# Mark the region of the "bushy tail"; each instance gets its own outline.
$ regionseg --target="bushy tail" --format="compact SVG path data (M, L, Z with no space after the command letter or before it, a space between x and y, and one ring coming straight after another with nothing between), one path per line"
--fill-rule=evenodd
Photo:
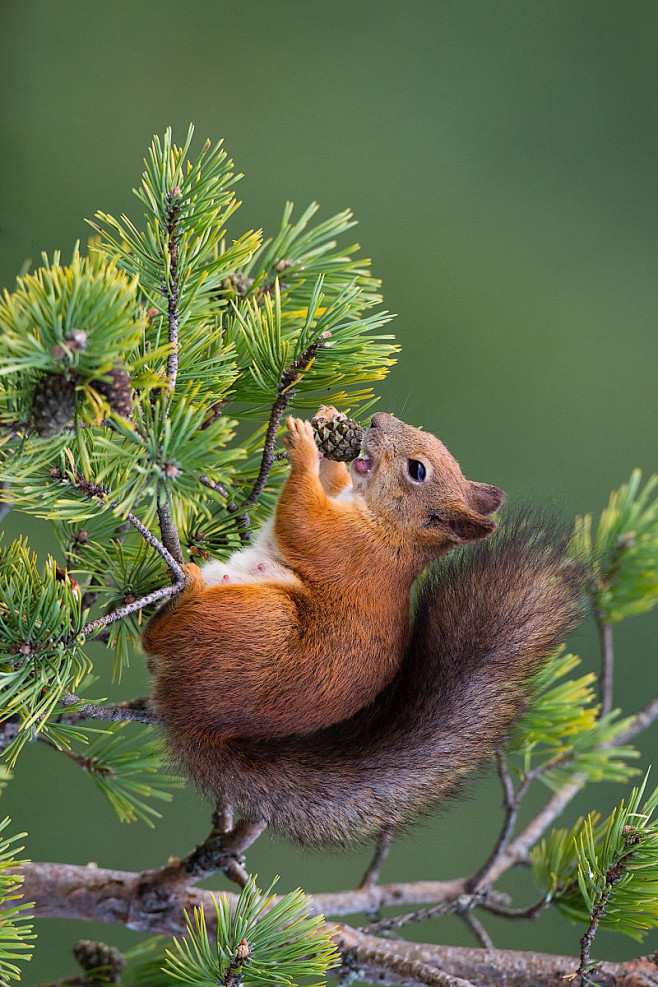
M419 593L409 651L395 679L370 706L346 721L309 734L269 740L222 740L207 734L179 743L171 736L171 750L185 750L184 766L205 793L252 819L266 819L275 832L306 845L339 846L373 836L387 823L402 823L453 792L465 775L497 750L524 709L532 675L582 613L584 568L567 555L567 533L527 512L506 520L493 537L436 563L425 578Z

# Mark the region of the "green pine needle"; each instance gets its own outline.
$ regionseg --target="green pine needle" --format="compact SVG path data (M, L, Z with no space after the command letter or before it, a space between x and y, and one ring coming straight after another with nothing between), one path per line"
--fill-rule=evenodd
M36 558L22 538L5 547L0 555L0 722L15 717L20 721L21 731L4 753L10 764L14 763L19 752L32 733L42 730L64 692L73 691L91 668L91 663L82 650L83 640L78 636L84 624L85 615L81 608L81 596L68 579L57 579L55 560L49 558L43 576L39 571Z
M130 725L124 722L112 725L104 729L82 754L78 754L76 758L96 786L107 799L121 822L132 822L140 819L153 829L154 820L161 818L161 814L145 800L152 799L169 802L173 796L169 789L182 787L183 782L181 778L163 773L164 758L161 744L150 726L135 732L130 730Z
M658 787L643 802L648 774L640 786L633 789L627 803L623 799L606 820L601 820L597 813L590 813L585 820L581 818L571 830L556 829L530 852L534 878L561 912L572 920L589 923L595 908L604 907L601 926L641 940L649 929L658 927L658 822L652 820L658 804Z
M602 620L610 623L651 610L658 601L658 475L654 475L641 487L642 473L635 469L629 481L612 494L595 530L591 514L577 519L574 536L574 550L590 559L596 575L596 583L593 589L594 605Z
M15 858L14 854L20 853L24 848L15 846L16 841L24 837L25 833L9 837L0 835L0 987L7 987L10 980L21 980L21 970L15 961L25 962L31 959L35 938L31 918L27 913L35 903L22 901L17 905L13 903L22 898L22 886L24 878L19 869L30 861ZM11 821L6 818L0 824L1 835Z
M203 908L195 908L192 919L186 913L187 937L182 940L174 939L172 947L166 950L166 960L163 968L174 983L208 987L227 982L227 975L233 973L248 987L267 987L274 983L287 987L295 987L301 978L314 977L314 984L323 984L327 968L338 965L339 957L321 915L312 915L312 901L299 890L282 896L276 904L270 888L264 894L257 889L251 879L240 894L236 908L232 911L226 896L213 897L216 917L216 942L211 941Z
M637 772L625 762L640 755L632 745L606 746L629 727L632 718L620 718L618 709L601 718L594 691L595 677L592 673L563 681L581 662L577 656L559 651L549 660L535 678L534 695L508 746L510 754L521 754L521 766L509 765L523 777L531 772L552 790L556 790L573 778L574 774L585 774L590 781L625 781Z

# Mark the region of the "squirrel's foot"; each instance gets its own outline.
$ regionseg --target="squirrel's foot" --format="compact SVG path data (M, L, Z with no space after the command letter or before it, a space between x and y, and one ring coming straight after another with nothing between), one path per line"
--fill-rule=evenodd
M318 472L320 456L315 440L313 429L310 422L288 416L287 421L288 434L282 438L288 452L291 465L294 469L307 471Z

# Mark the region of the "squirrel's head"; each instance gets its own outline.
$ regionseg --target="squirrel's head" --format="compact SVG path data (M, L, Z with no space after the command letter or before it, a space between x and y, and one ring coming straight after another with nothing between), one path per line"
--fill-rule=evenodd
M490 516L503 504L505 493L493 485L468 481L462 473L458 463L439 439L428 433L407 424L389 414L376 413L364 435L362 456L352 462L350 469L354 491L362 496L374 516L385 523L393 540L397 529L406 544L413 543L430 556L441 554L457 545L486 538L498 527Z

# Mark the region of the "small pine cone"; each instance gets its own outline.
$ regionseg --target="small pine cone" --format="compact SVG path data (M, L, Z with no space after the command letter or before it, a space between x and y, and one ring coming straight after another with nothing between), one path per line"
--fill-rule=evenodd
M75 380L68 375L49 373L40 379L34 391L31 411L34 428L41 437L49 438L72 426L75 409Z
M73 948L73 955L84 971L90 971L103 966L103 980L108 983L119 984L126 962L124 957L118 948L101 942L86 940L79 940Z
M339 415L328 421L321 418L312 419L311 423L314 429L316 442L320 450L327 459L343 462L349 462L358 457L360 451L363 433L363 429L357 421L349 419L343 415Z
M104 375L105 379L94 381L93 386L96 391L108 400L111 410L116 414L125 418L132 418L131 385L130 377L124 366L118 363L109 372Z

